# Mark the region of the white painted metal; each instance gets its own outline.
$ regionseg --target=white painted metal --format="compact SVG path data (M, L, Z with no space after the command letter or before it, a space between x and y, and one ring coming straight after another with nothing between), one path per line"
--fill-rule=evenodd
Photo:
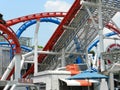
M66 67L61 67L56 69L54 69L58 71L61 70L66 69Z
M4 88L3 90L8 90L9 86L10 86L9 82Z
M105 69L105 65L103 60L102 57L101 53L104 52L104 48L103 39L103 25L102 21L103 23L102 16L102 5L101 7L102 3L101 0L99 0L98 14L99 19L98 17L99 23L99 35L100 45L99 46L100 50L99 48L100 52L99 50L100 54L101 66L101 71L104 71Z
M38 18L36 25L36 27L34 35L34 73L37 73L38 71L38 52L37 54L38 48L38 33L40 25L39 19Z
M45 54L56 55L60 55L62 54L58 52L46 51L38 51L39 54Z
M98 13L98 17L99 31L99 40L100 40L99 44L100 42L99 46L100 50L99 48L100 52L99 50L100 56L100 61L101 65L100 63L101 68L100 66L101 71L104 71L105 69L105 64L101 54L103 54L101 53L105 51L104 50L103 37L103 24L102 11L102 2L103 1L99 0ZM106 83L105 79L102 79L101 84L100 90L103 90L103 88L106 90L108 90L107 81Z
M34 55L34 54L33 50L32 52L27 53L23 55L22 54L21 66L21 70L23 65L25 63L34 63L34 61L26 60L27 57ZM63 55L63 51L62 53L60 52L45 51L37 51L38 54L42 54L53 55ZM79 55L83 55L83 53L73 52L66 52L64 51L65 56L64 54L65 58L66 56L66 55L70 54ZM65 65L64 63L64 65L62 64L64 67ZM64 62L65 63L65 59Z
M60 78L61 81L66 82L67 86L81 86L80 82L79 82L76 80L69 80ZM87 83L99 83L99 81L90 79L85 81L89 82Z
M7 70L6 70L1 78L1 80L6 80L9 74L13 68L15 64L15 58L14 56L13 60L12 60L7 68Z
M21 55L19 54L17 54L13 57L15 57L15 78L16 82L20 77L21 79L21 68L20 70L21 64Z
M75 28L63 25L63 28L70 30L73 30L77 28Z
M20 75L21 68L20 70L21 65L20 67L21 63L21 55L20 54L16 54L11 62L7 68L7 69L1 78L1 80L6 80L9 74L12 70L15 65L15 80L19 80L17 79L20 78L21 73Z
M116 40L120 40L120 38L108 37L104 37L104 39L109 39Z
M33 79L33 83L38 83L42 82L46 84L46 90L60 90L59 87L59 78L63 78L63 79L67 78L71 76L71 72L67 71L60 71L54 70L56 71L48 70L46 71L40 72L35 75L32 79Z
M105 79L103 79L100 84L100 90L109 90L107 82L106 83Z
M55 51L60 52L61 48L65 47L64 48L66 49L69 43L72 42L73 39L77 32L78 33L80 34L78 35L79 37L81 48L82 50L86 50L86 48L90 43L92 39L93 41L93 39L96 35L97 34L93 35L93 34L98 32L96 31L94 31L91 25L87 25L87 23L86 23L89 18L89 15L87 14L86 13L84 9L85 9L84 7L79 11L78 12L78 13L67 27L69 27L69 26L73 28L72 29L75 28L74 32L75 31L74 33L73 30L65 30L64 34L61 37L57 42L54 47L53 51ZM112 18L113 16L117 11L118 9L120 12L119 8L107 7L110 5L106 5L115 0L104 0L107 2L102 4L105 4L103 5L99 4L101 5L99 5L91 3L89 3L90 6L94 6L95 8L93 11L90 9L88 10L91 10L91 15L95 15L96 16L94 12L95 11L96 11L96 7L100 6L99 7L98 9L99 15L99 28L100 32L99 33L100 37L100 41L102 41L100 45L101 46L100 49L101 47L100 51L101 49L100 53L101 52L104 50L102 46L103 46L103 36L102 32L103 34L102 28L103 30L102 20L101 22L102 18L103 18L104 18L105 22L104 20L105 24L107 22L109 22L110 18ZM35 53L36 53L36 54L41 52L42 53L44 54L45 53L49 54L46 58L45 60L48 61L48 60L52 60L54 58L50 56L52 54L57 55L55 54L60 55L61 53L52 52L42 51L38 52L37 49ZM108 12L105 11L107 11L106 9L111 9L110 12L110 17L107 21L106 18L104 17L102 17L101 13L102 13L101 7L105 9L104 10L105 12L103 14ZM91 37L89 37L87 41L84 40L86 40L85 38L87 37L84 37L85 32L83 31L88 30L90 31L88 32L91 36L92 35ZM53 63L59 64L55 62L59 62L55 59L57 57L54 57L55 61L54 59L55 63L54 61ZM102 64L103 66L101 68L103 72L104 69L104 64ZM10 69L14 66L14 62L12 65L11 63ZM6 72L9 73L10 73L10 71L8 68ZM5 76L9 74L6 74L3 79L7 78L7 76ZM49 67L51 67L49 63L45 63L49 65ZM30 53L28 56L33 54L34 53ZM67 29L71 29L71 28L65 28ZM84 4L82 5L85 5L85 1ZM85 16L84 18L82 17ZM85 27L87 28L82 28ZM49 76L48 79L50 78ZM119 4L118 2L117 4ZM75 50L74 48L73 50ZM114 11L111 11L112 10ZM27 58L27 55L26 56ZM93 38L92 37L93 36Z
M30 51L32 52L29 52L21 56L25 58L30 56L34 54L34 51Z
M65 51L63 47L62 51L62 55L61 62L61 67L64 67L65 65Z
M24 63L30 63L34 64L34 61L24 61Z
M110 90L114 90L114 76L112 72L109 74L110 79L109 77L109 81L110 85L108 86L110 86Z
M15 90L15 87L18 85L14 84L14 86L13 84L10 90Z
M80 82L76 81L77 80L73 80L61 79L60 77L60 80L66 82L67 86L80 86Z

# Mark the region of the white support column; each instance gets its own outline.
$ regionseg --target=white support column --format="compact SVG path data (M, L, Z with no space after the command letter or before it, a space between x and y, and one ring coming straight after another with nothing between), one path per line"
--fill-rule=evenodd
M65 65L65 51L63 47L62 51L62 55L61 62L61 67L64 67Z
M114 76L112 72L110 72L109 77L110 77L109 80L109 84L110 90L114 90Z
M37 54L38 48L38 33L40 25L40 21L39 23L40 20L38 18L36 25L36 27L34 35L34 74L38 72L38 52Z
M101 64L100 62L101 68L100 66L101 71L104 71L105 69L105 64L103 58L102 60L102 56L101 53L104 52L104 48L103 39L104 38L103 35L103 27L102 14L102 2L103 1L99 0L98 12L99 26L99 41L100 39L99 48L100 56L100 60ZM101 86L100 84L100 90L103 90L103 88L106 90L108 90L108 86L106 81L104 80L106 79L102 79L101 84L100 82Z
M102 16L102 4L101 0L99 0L98 14L99 16L98 15L99 19L99 38L100 42L99 45L100 49L98 50L100 50L100 54L101 66L101 71L104 71L105 69L105 65L101 55L102 52L104 52L104 48L103 39L103 29Z
M99 57L98 50L98 46L97 44L95 51L95 55L94 59L96 60L96 68L99 69L99 63L100 65L99 61Z
M19 54L17 54L13 57L15 57L15 80L18 81L18 78L21 78L21 68L20 70L21 64L21 55Z

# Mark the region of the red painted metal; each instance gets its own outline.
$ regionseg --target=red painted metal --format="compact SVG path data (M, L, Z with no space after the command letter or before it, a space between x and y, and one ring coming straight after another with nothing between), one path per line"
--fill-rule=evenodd
M28 75L33 73L34 71L34 63L29 69L22 77L22 78L26 78Z
M3 33L1 34L7 34L8 36L8 37L7 36L6 38L10 44L11 45L14 41L15 46L15 50L16 54L20 54L21 53L21 49L19 41L18 41L17 37L12 29L5 26L6 25L0 24L0 29ZM13 70L12 70L7 78L8 80L14 71L14 67ZM9 37L11 39L8 39L8 38Z
M80 0L75 0L74 4L72 6L68 12L66 16L66 14L67 13L61 12L51 12L34 14L30 15L17 18L7 21L7 26L9 26L22 22L34 19L36 19L48 17L64 17L65 15L65 17L54 33L46 45L43 50L45 51L48 50L52 50L52 49L54 46L56 42L62 34L64 32L63 27L63 25L68 25L70 22L74 17L77 12L80 8L81 7L80 2ZM28 71L23 76L24 78L31 73L35 72L34 71L34 65L32 65ZM107 28L112 29L118 33L120 33L120 31L112 25L110 24L106 25L106 27L109 27ZM41 63L44 58L47 56L45 55L39 55L38 60L39 63ZM13 74L13 69L12 72ZM9 74L9 76L8 79L10 76Z
M112 30L117 33L120 34L120 29L116 28L113 24L109 23L106 25L107 28Z
M66 12L47 12L45 13L39 13L30 15L17 18L10 20L6 22L6 26L8 26L8 27L12 25L14 25L18 23L30 20L35 19L43 18L48 17L62 17L66 16ZM10 79L11 75L14 73L14 69L12 69L12 70L7 78L7 80ZM9 28L11 32L15 35L15 33L11 30L13 29ZM19 49L15 49L17 53L19 50L21 49L17 50ZM17 47L16 43L12 42L12 43L16 45L16 47ZM33 71L34 71L34 68L30 69ZM13 37L8 37L10 39ZM34 66L35 65L31 66L34 67Z
M80 0L75 0L74 4L72 6L65 17L64 18L61 23L56 30L46 45L43 49L44 51L48 50L52 50L52 49L56 42L62 34L64 32L63 27L63 25L68 25L70 22L74 17L78 11L79 10L80 10L81 5L80 4ZM34 72L34 68L33 70L34 66L32 65L28 71L23 75L23 79L24 78L28 75ZM43 61L42 60L47 56L45 55L39 55L38 60L39 63Z
M21 53L21 49L20 44L15 33L14 32L11 28L9 28L2 24L0 24L0 29L2 32L2 34L7 34L8 36L9 37L4 37L10 44L11 46L14 41L15 47L15 52L16 54L20 54ZM13 73L14 69L13 69L10 74L9 75L9 76L13 75L11 73ZM9 79L11 77L6 78ZM9 39L8 40L8 38L9 38Z
M66 12L47 12L45 13L39 13L30 15L24 16L10 20L7 21L6 24L8 26L14 25L18 23L27 21L35 19L43 18L48 17L62 17L66 16Z
M28 21L34 19L36 19L48 17L62 17L66 16L66 12L48 12L44 13L39 13L30 15L17 18L10 20L9 19L6 23L6 26L9 26L14 25L21 22ZM9 80L11 76L14 72L14 69L12 69L12 70L7 78L7 80ZM13 29L9 28L14 35L16 34L11 30ZM29 69L33 71L34 71L34 68ZM16 43L12 42L12 43L16 45ZM16 52L20 50L16 49ZM10 39L11 39L11 37L7 37ZM34 67L34 65L31 66ZM29 71L28 73L30 73Z
M7 78L7 80L9 80L15 69L15 66L10 73Z
M9 27L8 29L5 25L1 24L0 25L0 29L3 33L9 35L7 36L11 38L11 39L15 44L16 53L21 53L21 48L18 40L15 34L13 34L13 32Z

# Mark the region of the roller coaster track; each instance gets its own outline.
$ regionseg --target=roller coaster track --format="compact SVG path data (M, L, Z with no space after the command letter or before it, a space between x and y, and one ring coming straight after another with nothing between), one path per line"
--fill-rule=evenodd
M66 14L66 12L47 12L45 13L39 13L30 15L24 16L10 20L7 21L7 26L15 25L16 24L22 22L29 21L30 20L43 18L50 17L64 17Z
M30 20L26 22L22 25L20 27L16 32L16 35L18 39L24 31L30 26L36 23L36 20ZM41 17L40 22L49 22L59 25L61 21L61 19L57 18L50 17L48 18L42 18ZM0 45L4 45L11 46L12 48L11 44L8 39L9 38L7 38L2 34L1 34L8 42L0 42ZM26 46L23 45L21 46L22 50L29 52L32 51L32 48L30 48ZM14 32L13 31L13 33L14 33ZM12 51L13 51L13 50L12 49Z
M88 13L85 9L85 7L81 7L83 8L78 9L78 11L74 18L68 25L65 26L70 27L70 29L65 27L64 32L62 35L54 45L51 46L54 47L49 49L50 50L52 49L52 51L57 51L59 52L63 47L68 51L70 50L71 52L76 50L76 49L73 42L74 42L73 40L75 36L77 36L79 40L81 52L84 53L85 53L86 50L85 49L92 41L98 34L98 30L90 23L89 22L90 17L89 17ZM111 18L116 14L117 10L109 9L104 7L102 11L103 13L103 21L104 27L106 26L112 29L118 33L120 33L118 28L112 27L115 25L106 24L109 23L110 19ZM43 64L43 65L47 65L48 62L49 64L49 65L44 67L42 66L41 65L42 69L40 70L44 70L45 68L50 69L50 68L54 66L53 65L57 64L58 60L56 63L55 59L56 60L54 56L47 55L47 58L44 54L44 56L40 55L39 58L40 60L44 60ZM116 3L117 2L112 2L109 0L105 0L103 3L104 6L116 5L116 7L120 5L120 2ZM97 17L97 9L93 7L90 7L90 10L94 17ZM70 62L70 57L67 62L69 65L69 63L73 63L73 59L74 61L75 59L74 57ZM109 13L109 18L104 15L107 13ZM96 21L97 25L98 18L94 18L97 19ZM45 60L43 59L47 59Z
M114 24L108 23L106 26L107 28L115 32L120 34L120 30L113 25Z
M81 48L81 52L85 53L84 52L85 48L89 45L96 36L98 34L98 30L91 24L88 25L89 21L88 21L90 17L85 9L81 4L80 6L80 0L76 0L71 8L65 17L60 24L55 32L46 45L43 50L45 51L48 50L59 51L64 47L67 52L69 49L73 44L72 42L74 37L77 36L79 40ZM19 22L23 22L27 20L36 19L42 18L43 15L39 14L33 14L33 15L21 17L16 19L11 20L7 22L7 26L13 25L19 23ZM109 18L112 18L115 14L117 11L118 10L111 11L114 9L107 10L109 9L104 7L103 10L103 14L108 13L109 17L104 16L103 18L104 22L103 22L105 27L106 23L109 23L110 19ZM50 62L50 59L56 58L48 55L39 55L38 60L39 64L40 63L44 60L44 61L46 64ZM103 3L103 5L108 6L113 6L113 7L120 6L120 1L118 0L119 2L112 0L114 1L108 0L104 0ZM33 67L35 66L32 66L28 71L27 73L22 76L25 77L29 74L33 72L34 68ZM90 9L94 16L96 17L96 10L98 9L90 7ZM73 46L70 51L74 51L75 49ZM113 28L113 26L108 24L109 28ZM45 17L50 17L50 16L45 14ZM64 28L64 26L71 27L69 28ZM117 29L116 30L119 34L119 30ZM38 17L37 16L37 15L42 15ZM54 17L54 15L52 16L51 14L51 17ZM116 7L118 8L120 7ZM72 31L71 29L72 27ZM46 68L48 68L47 66Z
M12 25L14 25L18 23L30 20L34 19L38 19L48 17L62 17L66 16L66 13L61 12L55 13L57 12L53 12L49 13L42 13L34 14L30 15L17 18L7 21L6 27L7 25L8 27ZM67 19L64 19L62 23L62 24L66 24L66 25L70 22L68 21L72 21L71 20L74 16L76 12L75 9L71 8L71 9L73 13L72 15L67 15ZM60 34L61 35L63 31L62 30L58 31L57 29L57 33L53 35L54 37L54 35L57 36L56 41L58 38L59 36L60 38ZM12 74L14 70L12 70L7 79L9 79ZM50 45L52 43L48 42L50 43L46 45ZM63 28L64 27L59 27L59 29ZM75 1L79 2L79 0L77 0ZM74 5L75 7L78 5ZM49 47L50 46L47 46L45 47ZM48 48L50 49L52 48ZM54 42L55 44L55 41ZM53 42L52 44L53 45Z
M24 31L30 26L36 23L36 20L28 20L30 21L26 22L22 25L20 27L16 32L17 37L19 38ZM40 22L50 22L56 24L60 24L61 20L58 18L48 17L50 18L42 18L41 17Z
M18 40L14 32L11 28L9 28L2 24L0 24L1 35L3 35L11 45L14 44L15 44L15 48L14 48L16 52L17 53L21 53L21 48Z
M76 0L75 2L63 20L55 32L46 45L43 50L47 50L58 51L58 52L64 47L66 50L67 52L69 49L69 47L72 47L70 51L75 51L75 47L70 45L73 45L73 38L77 35L78 38L80 43L81 51L83 54L85 50L85 49L92 41L97 35L98 34L98 30L97 30L92 23L88 24L90 18L87 11L85 11L85 7L79 4L80 0ZM53 60L57 57L53 56L45 55L39 55L38 60L39 64L40 63L44 60L43 64L46 65L49 63L49 65L41 68L41 70L49 69L54 66L55 68L58 63L56 63L60 61L55 61ZM102 11L103 11L103 22L105 28L106 24L109 28L114 29L115 29L116 32L119 33L119 29L117 28L113 28L113 26L106 23L109 23L110 19L111 18L116 14L117 10L109 9L104 7ZM108 7L109 6L117 7L120 6L120 2L111 1L109 0L105 0L101 3L103 3L103 5ZM97 8L91 7L90 6L90 10L94 17L98 17L97 16L96 12ZM34 65L32 65L29 70L28 70L26 74L23 75L23 77L26 77L28 74L33 73L34 67L33 69ZM109 18L105 16L106 14L107 13L109 14ZM62 28L65 26L70 27L70 30L69 28ZM70 61L70 60L67 62L68 64ZM94 18L97 19L98 22L98 18ZM71 30L71 28L72 28L74 29ZM73 63L73 61L72 60L71 62ZM72 59L74 60L76 58Z
M89 53L91 49L95 46L97 46L98 41L99 43L99 38L97 38L89 45L88 50ZM108 33L104 35L104 37L108 37L118 34L115 32L110 32L112 33Z
M52 50L52 49L56 42L62 34L64 32L63 25L68 25L75 16L78 10L78 9L82 6L79 4L80 0L76 0L70 9L67 14L62 21L52 36L49 40L45 47L43 49L44 51L51 50ZM28 71L26 71L28 72L23 75L23 78L27 76L28 74L33 73L34 67L34 65L32 65ZM39 55L38 60L39 63L43 61L42 60L47 56L45 55Z
M49 12L51 13L47 12L45 13L39 13L25 16L13 19L6 22L6 27L5 25L6 28L12 25L14 25L18 23L23 22L30 20L36 19L39 20L41 18L54 17L62 17L66 16L66 12ZM19 44L19 49L18 46L18 42L17 44L16 40L14 42L14 43L16 46L16 52L18 52L19 53L21 49ZM9 74L7 78L8 80L10 78L14 71L14 67ZM16 39L16 38L12 37L11 37L8 39L10 40L10 38L14 38L13 40ZM14 35L14 32L12 32L12 35ZM2 29L4 29L3 27ZM10 30L9 29L9 31L10 31ZM10 34L11 34L11 33L10 32ZM8 35L9 35L9 34L8 33Z

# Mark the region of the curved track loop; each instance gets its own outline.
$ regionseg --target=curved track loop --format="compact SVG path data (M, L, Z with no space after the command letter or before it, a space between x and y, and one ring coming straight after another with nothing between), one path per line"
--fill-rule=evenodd
M113 31L113 32L106 34L104 35L107 37L118 34L120 34L120 30L113 25L114 24L109 23L106 25L106 29L107 28ZM97 44L99 41L98 37L97 39L93 41L93 42L88 48L88 52L95 46L97 46Z
M47 12L45 13L39 13L25 16L17 18L10 20L9 19L6 23L7 26L10 26L18 23L23 22L30 20L43 18L50 17L62 17L66 16L66 12Z
M56 41L57 41L64 31L63 30L63 25L68 25L70 22L74 17L74 16L80 8L82 6L79 4L80 0L76 0L72 6L67 14L61 23L58 27L57 29L52 36L46 45L43 50L46 50L44 51L48 50L52 50L53 47ZM23 79L24 78L31 73L35 72L34 71L34 65L32 65L28 71L23 75ZM39 63L43 62L42 61L46 56L47 55L39 55L38 60ZM120 31L116 28L112 28L114 27L112 26L108 24L109 25L105 25L109 27L109 30L111 28L112 29L118 33L120 33L120 32L117 31Z
M22 25L20 27L16 32L17 38L19 38L24 31L30 26L36 23L36 20L31 20L27 22L26 22ZM41 17L40 22L49 22L59 25L61 21L60 19L56 18L42 18ZM21 46L21 48L29 52L32 51L32 48L29 48L25 46ZM9 47L10 43L9 41L5 36L4 39L5 37L8 42L0 42L0 45L8 45ZM2 36L4 35L2 34L1 34Z
M80 4L80 0L75 0L74 4L72 6L65 17L64 18L56 30L53 34L51 38L49 40L45 47L43 49L44 51L51 50L52 50L52 49L56 42L62 34L64 32L63 27L63 25L66 25L67 26L74 17L79 9L80 9L81 5ZM22 76L24 78L28 75L34 72L34 65L32 65L28 71ZM38 62L42 62L42 60L47 56L45 55L39 55L38 58Z
M80 2L80 0L76 0L70 9L66 16L63 14L53 13L55 12L51 13L43 13L39 14L41 13L37 14L34 14L26 16L21 17L11 20L7 21L7 26L13 25L18 23L21 22L28 21L29 20L42 18L47 17L57 17L55 16L61 17L61 15L65 16L65 17L61 23L58 27L57 29L52 36L46 45L43 50L52 50L52 49L56 42L62 34L64 32L63 29L63 25L68 25L70 22L74 17L77 12L80 8L81 6L79 2ZM32 73L33 73L34 69L34 66L32 66L28 71L27 73L22 76L25 77L29 74ZM38 62L42 62L42 61L45 57L47 55L39 55L38 60ZM118 29L114 28L112 27L114 26L109 25L111 26L108 25L109 28L114 29L116 29L114 31L118 30L116 31L119 33L120 33Z
M23 32L24 31L30 26L36 23L36 20L31 20L29 21L24 23L16 32L17 37L19 38ZM41 17L40 22L50 22L56 24L60 24L61 20L60 22L60 19L56 18L42 18Z
M47 13L35 14L31 15L18 18L7 21L7 24L5 25L10 26L21 22L30 20L35 19L43 18L50 17L64 17L66 14L66 12L50 12L52 13ZM14 67L7 78L7 80L10 79L10 78L14 71ZM33 70L32 68L31 70ZM57 23L58 23L58 22L57 21Z
M88 51L89 53L91 49L95 46L97 46L98 41L99 43L99 38L95 39L92 43L93 44L90 44L89 48L88 46ZM112 33L108 33L103 36L108 37L118 34L115 32L110 32Z
M7 37L5 38L9 38L8 39L11 44L15 44L15 49L16 53L21 53L21 50L19 42L16 36L13 31L9 28L8 29L5 25L1 24L0 25L0 29L2 32L2 34L7 34Z

